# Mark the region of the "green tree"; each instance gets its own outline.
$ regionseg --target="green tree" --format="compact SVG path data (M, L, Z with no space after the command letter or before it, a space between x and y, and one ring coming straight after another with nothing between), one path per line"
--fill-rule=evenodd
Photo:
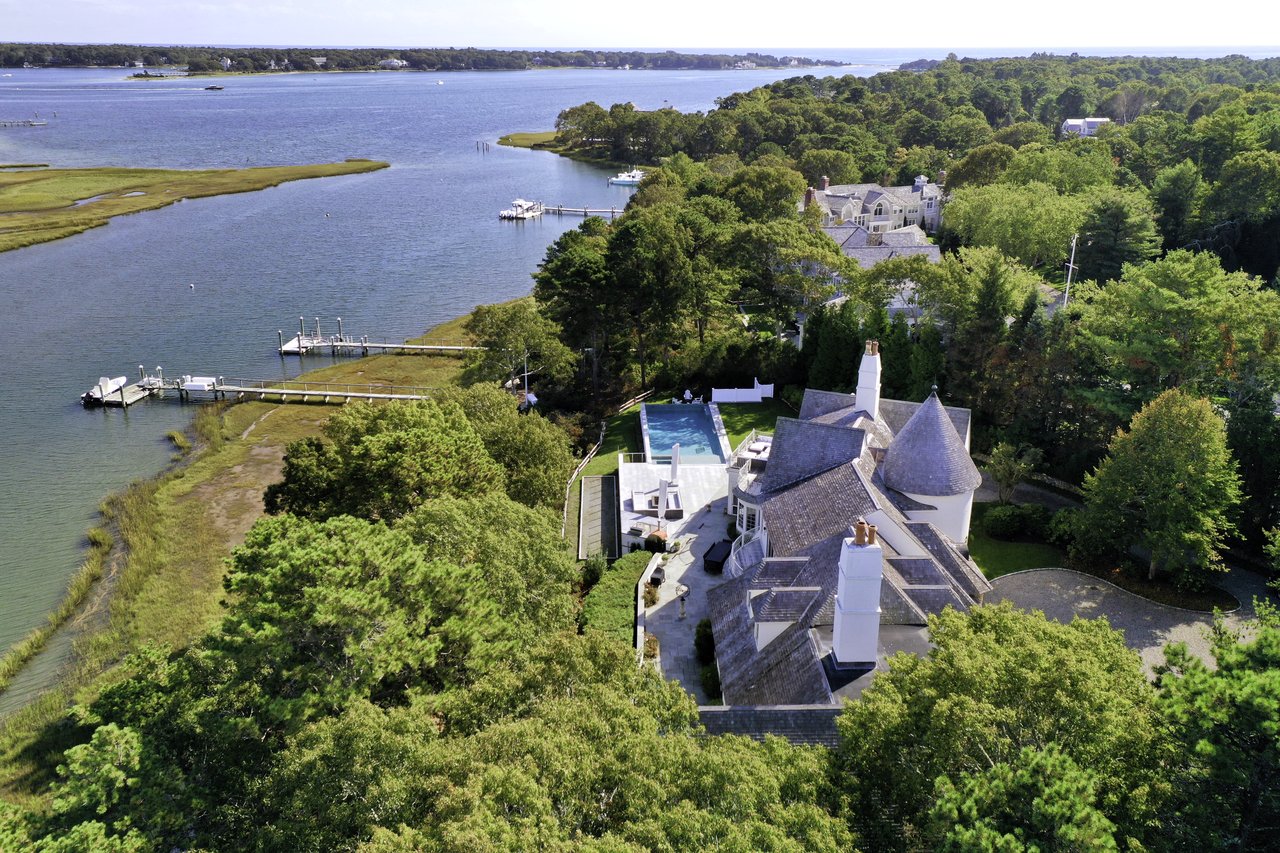
M476 306L464 327L482 350L472 351L468 357L469 366L479 378L501 381L510 381L526 387L533 376L555 382L564 380L572 371L575 359L573 352L560 341L561 328L541 311L532 300L523 299L511 303Z
M1015 155L1015 148L997 141L970 150L947 174L947 188L953 191L964 185L977 186L994 183L999 179Z
M1024 185L1000 184L972 185L957 190L946 209L946 227L968 245L993 247L1029 267L1057 266L1067 260L1072 235L1079 231L1085 215L1084 204L1078 197L1062 195L1046 184L1035 182Z
M984 771L962 778L957 785L944 775L937 782L938 798L930 813L934 849L951 853L1058 851L1119 851L1114 836L1115 826L1096 806L1098 780L1052 744L1042 750L1026 746L1010 763L997 763Z
M810 186L818 187L822 178L826 176L832 184L843 184L856 183L862 174L855 157L846 151L830 149L811 149L800 156L798 163L798 169Z
M925 657L897 654L857 702L847 704L838 721L841 743L833 758L837 785L847 800L850 823L869 849L898 850L920 845L936 795L934 780L981 773L996 764L1015 764L1024 748L1048 749L1053 743L1080 768L1098 780L1096 807L1117 826L1118 841L1154 839L1165 786L1160 765L1166 744L1152 689L1137 657L1104 620L1078 620L1063 624L1004 605L975 607L966 614L949 609L929 620L931 648Z
M437 393L436 399L440 404L456 403L463 411L489 456L504 469L506 495L525 505L558 511L563 504L565 485L575 463L565 431L536 412L523 416L518 415L516 398L493 385L483 384L465 388L444 388Z
M1006 504L1011 500L1014 490L1032 474L1043 459L1043 452L1036 448L1021 447L1003 440L992 449L985 469L998 484L998 499L1001 504Z
M1189 653L1182 643L1166 648L1167 670L1160 678L1160 706L1184 744L1185 767L1178 806L1170 823L1170 842L1174 848L1265 852L1275 848L1275 828L1280 822L1280 754L1275 733L1280 729L1280 624L1273 609L1264 607L1248 639L1218 624L1211 638L1215 666L1211 667Z
M286 512L317 519L346 514L372 519L393 520L431 497L483 495L504 489L503 469L491 458L463 411L455 405L442 406L430 400L376 406L360 403L348 405L330 417L323 428L324 438L309 438L291 443L285 455L283 481L267 488L264 499L268 513Z
M1082 277L1102 282L1119 278L1124 265L1150 259L1158 252L1159 244L1151 201L1145 194L1117 189L1096 192L1086 209L1080 225L1080 237L1076 260Z
M805 189L805 180L797 171L780 166L768 166L753 165L744 167L733 174L724 186L723 195L741 210L744 218L751 221L761 222L794 214Z
M1151 193L1157 214L1157 222L1166 250L1185 245L1195 232L1200 205L1206 192L1198 167L1188 159L1177 165L1163 169L1158 173L1152 186Z
M1239 476L1227 445L1225 424L1207 400L1195 398L1172 388L1145 406L1133 419L1128 431L1118 431L1110 444L1107 456L1084 481L1085 506L1077 535L1087 543L1107 542L1120 552L1135 544L1149 554L1149 578L1154 579L1160 569L1173 572L1181 584L1195 586L1204 582L1208 573L1222 569L1219 554L1226 538L1236 530L1231 516L1241 499Z

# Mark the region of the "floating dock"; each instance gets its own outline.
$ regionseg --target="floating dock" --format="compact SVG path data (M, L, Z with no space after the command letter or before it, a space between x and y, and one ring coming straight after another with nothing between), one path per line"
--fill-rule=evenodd
M46 120L32 119L21 119L19 120L0 120L0 128L15 127L38 127L47 126L48 122Z

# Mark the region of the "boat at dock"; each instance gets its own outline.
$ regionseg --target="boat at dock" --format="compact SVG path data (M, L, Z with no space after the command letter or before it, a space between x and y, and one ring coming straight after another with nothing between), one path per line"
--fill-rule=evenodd
M638 185L644 178L646 173L642 170L636 169L620 173L607 181L610 185L632 186Z
M122 391L128 383L127 376L111 377L100 377L97 384L81 395L81 402L86 406L99 406L106 405L109 398L114 394L117 399L123 396Z
M531 219L541 216L545 210L542 202L525 200L517 198L512 203L512 207L499 212L499 218L505 220L524 220Z

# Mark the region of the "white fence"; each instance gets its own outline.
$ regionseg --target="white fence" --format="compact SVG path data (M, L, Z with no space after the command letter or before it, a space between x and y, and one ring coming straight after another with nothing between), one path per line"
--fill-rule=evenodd
M772 398L774 394L774 384L762 385L757 379L753 379L753 388L743 389L712 389L712 402L719 403L759 403L765 398Z

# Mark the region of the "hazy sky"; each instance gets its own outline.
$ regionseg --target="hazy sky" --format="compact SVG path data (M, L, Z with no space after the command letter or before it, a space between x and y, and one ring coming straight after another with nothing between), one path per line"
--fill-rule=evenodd
M849 2L791 4L758 0L648 0L642 3L607 3L600 0L0 0L0 41L239 45L382 46L768 48L982 47L1053 48L1124 46L1209 46L1251 44L1275 39L1275 30L1243 27L1241 21L1275 21L1275 6L1265 0L1234 0L1228 14L1209 14L1201 1L1074 0L1058 3L1006 0L915 0L889 5Z

